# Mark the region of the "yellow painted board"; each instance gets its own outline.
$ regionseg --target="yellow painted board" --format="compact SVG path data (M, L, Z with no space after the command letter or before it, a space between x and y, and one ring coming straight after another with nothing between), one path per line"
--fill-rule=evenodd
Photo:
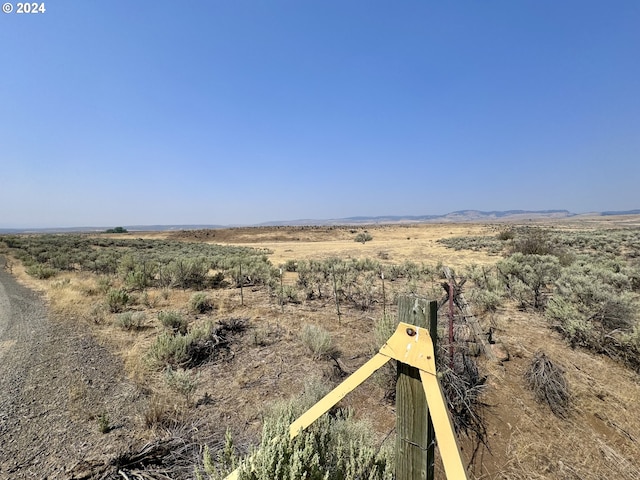
M380 353L394 359L424 371L436 375L433 344L431 338L427 329L404 323L400 323L394 333L380 350Z
M305 429L364 381L387 362L389 358L381 354L377 354L363 365L344 381L291 424L290 429L291 438L294 438L300 431Z
M461 455L456 440L453 427L450 420L444 397L439 384L437 377L421 370L420 375L425 393L437 441L439 451L445 471L447 480L466 480L467 478L465 469L463 465Z
M223 480L237 480L238 478L239 473L239 469L236 469Z

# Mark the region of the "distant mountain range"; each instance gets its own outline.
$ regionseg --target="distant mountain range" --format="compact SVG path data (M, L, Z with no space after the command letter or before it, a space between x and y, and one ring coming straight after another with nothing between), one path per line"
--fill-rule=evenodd
M636 210L618 211L609 211L601 212L602 217L603 216L624 215L635 215L640 214L640 209L634 209Z
M369 217L363 216L351 217L336 219L318 220L306 219L290 221L275 221L262 223L257 226L280 226L289 225L293 226L306 225L328 225L381 224L412 223L460 222L479 221L514 218L512 219L545 218L564 218L577 215L565 210L526 211L522 210L494 211L460 210L443 215L399 216L375 216Z
M361 216L333 219L304 219L284 221L274 221L251 225L242 225L243 226L292 226L313 225L317 226L332 225L389 224L436 223L477 222L501 220L502 221L521 221L539 219L556 219L574 217L579 215L602 216L625 215L633 215L640 214L640 209L635 210L595 212L587 214L578 214L572 213L567 210L543 210L537 211L517 210L495 211L461 210L442 215L425 215L413 216L409 215L369 216ZM215 229L237 227L241 225L220 225L194 224L192 225L132 225L123 227L132 232L207 229ZM0 228L0 233L60 233L83 232L102 232L111 227L79 227L57 228Z

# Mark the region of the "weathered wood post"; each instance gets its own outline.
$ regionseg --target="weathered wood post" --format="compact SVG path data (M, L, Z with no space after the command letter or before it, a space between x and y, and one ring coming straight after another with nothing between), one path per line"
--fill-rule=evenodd
M283 269L281 268L279 269L280 279L280 300L282 313L284 313L284 298L283 279Z
M337 283L335 271L335 265L331 264L333 281L334 289L334 294L337 312L338 319L338 323L341 324L341 315L339 301L337 287Z
M244 301L243 288L244 280L242 270L242 259L240 259L239 266L240 289L241 297L241 306L244 306Z
M428 408L424 391L418 369L397 361L396 408L396 480L433 480L434 476L435 434L428 412ZM398 313L399 321L421 327L429 330L436 351L435 339L437 339L437 302L413 296L401 296L398 301Z

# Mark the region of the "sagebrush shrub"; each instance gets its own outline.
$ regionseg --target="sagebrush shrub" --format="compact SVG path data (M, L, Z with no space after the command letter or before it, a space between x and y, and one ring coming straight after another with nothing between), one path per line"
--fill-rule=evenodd
M515 233L513 229L506 229L508 230L503 230L495 237L499 240L503 241L510 240L514 238L515 238Z
M167 366L164 373L167 385L173 390L185 397L186 404L190 406L193 395L197 389L199 382L199 374L181 368L174 370L171 366Z
M371 234L367 232L364 232L357 234L355 238L354 239L355 242L363 243L363 244L369 241L373 240L373 238Z
M188 361L188 349L192 339L186 335L176 335L166 332L162 332L151 346L147 354L147 358L151 366L157 369L162 369L169 365L180 366L184 364Z
M187 332L188 322L186 319L184 319L180 313L175 311L169 311L165 312L163 311L158 313L158 319L163 326L170 329L175 333L185 334Z
M96 286L99 292L105 295L106 295L111 288L112 286L112 282L111 278L105 276L101 276L97 279L96 284Z
M314 360L329 356L333 351L333 342L330 333L322 327L314 325L305 325L302 330L301 335L301 339L303 343L313 355Z
M110 289L107 293L106 303L109 309L112 313L116 313L121 312L124 308L130 301L130 296L125 290L121 289Z
M512 247L513 253L521 253L525 255L554 255L557 251L548 232L535 229L528 229L520 232L518 236L514 240Z
M35 264L30 266L26 269L26 273L33 277L40 279L48 279L54 276L58 273L57 269L40 264Z
M138 330L142 328L144 324L145 316L145 312L126 312L118 315L117 322L119 327L124 330Z
M110 432L112 428L110 422L109 415L105 412L103 412L96 418L99 432L105 434Z
M300 302L298 295L298 290L294 286L288 285L284 285L282 289L281 295L281 299L282 303L288 303L299 304Z
M278 479L301 480L392 480L394 463L390 447L377 447L370 425L354 419L352 412L348 410L339 410L332 416L324 415L292 440L289 434L289 427L291 423L325 394L327 389L316 384L307 384L304 394L289 402L276 404L265 417L260 445L243 459L237 460L232 443L227 439L224 451L218 455L218 461L214 460L210 452L206 451L204 460L205 472L212 479L221 479L239 463L239 480L269 480ZM199 478L203 478L203 472L198 472Z
M284 265L284 270L287 272L296 272L297 270L297 262L294 260L287 260Z
M513 296L517 292L523 305L529 305L536 309L544 308L544 296L548 286L552 284L560 274L561 266L557 257L550 255L545 255L516 253L497 263L497 269L509 293Z
M165 369L168 365L175 367L190 368L201 364L207 361L214 353L217 347L216 343L211 341L214 330L213 324L207 323L191 330L186 334L163 332L157 337L147 353L147 361L151 367L160 370Z
M191 296L189 304L190 308L193 312L202 314L207 312L213 309L213 303L210 297L206 294L202 292L196 292Z

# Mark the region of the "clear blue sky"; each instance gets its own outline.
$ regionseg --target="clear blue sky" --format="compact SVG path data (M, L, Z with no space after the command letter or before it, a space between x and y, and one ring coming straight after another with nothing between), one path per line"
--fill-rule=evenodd
M0 14L0 227L103 226L142 224L251 224L265 221L356 216L441 214L456 210L563 209L579 212L640 208L640 1L538 0L463 1L235 0L146 1L50 0L44 14Z

